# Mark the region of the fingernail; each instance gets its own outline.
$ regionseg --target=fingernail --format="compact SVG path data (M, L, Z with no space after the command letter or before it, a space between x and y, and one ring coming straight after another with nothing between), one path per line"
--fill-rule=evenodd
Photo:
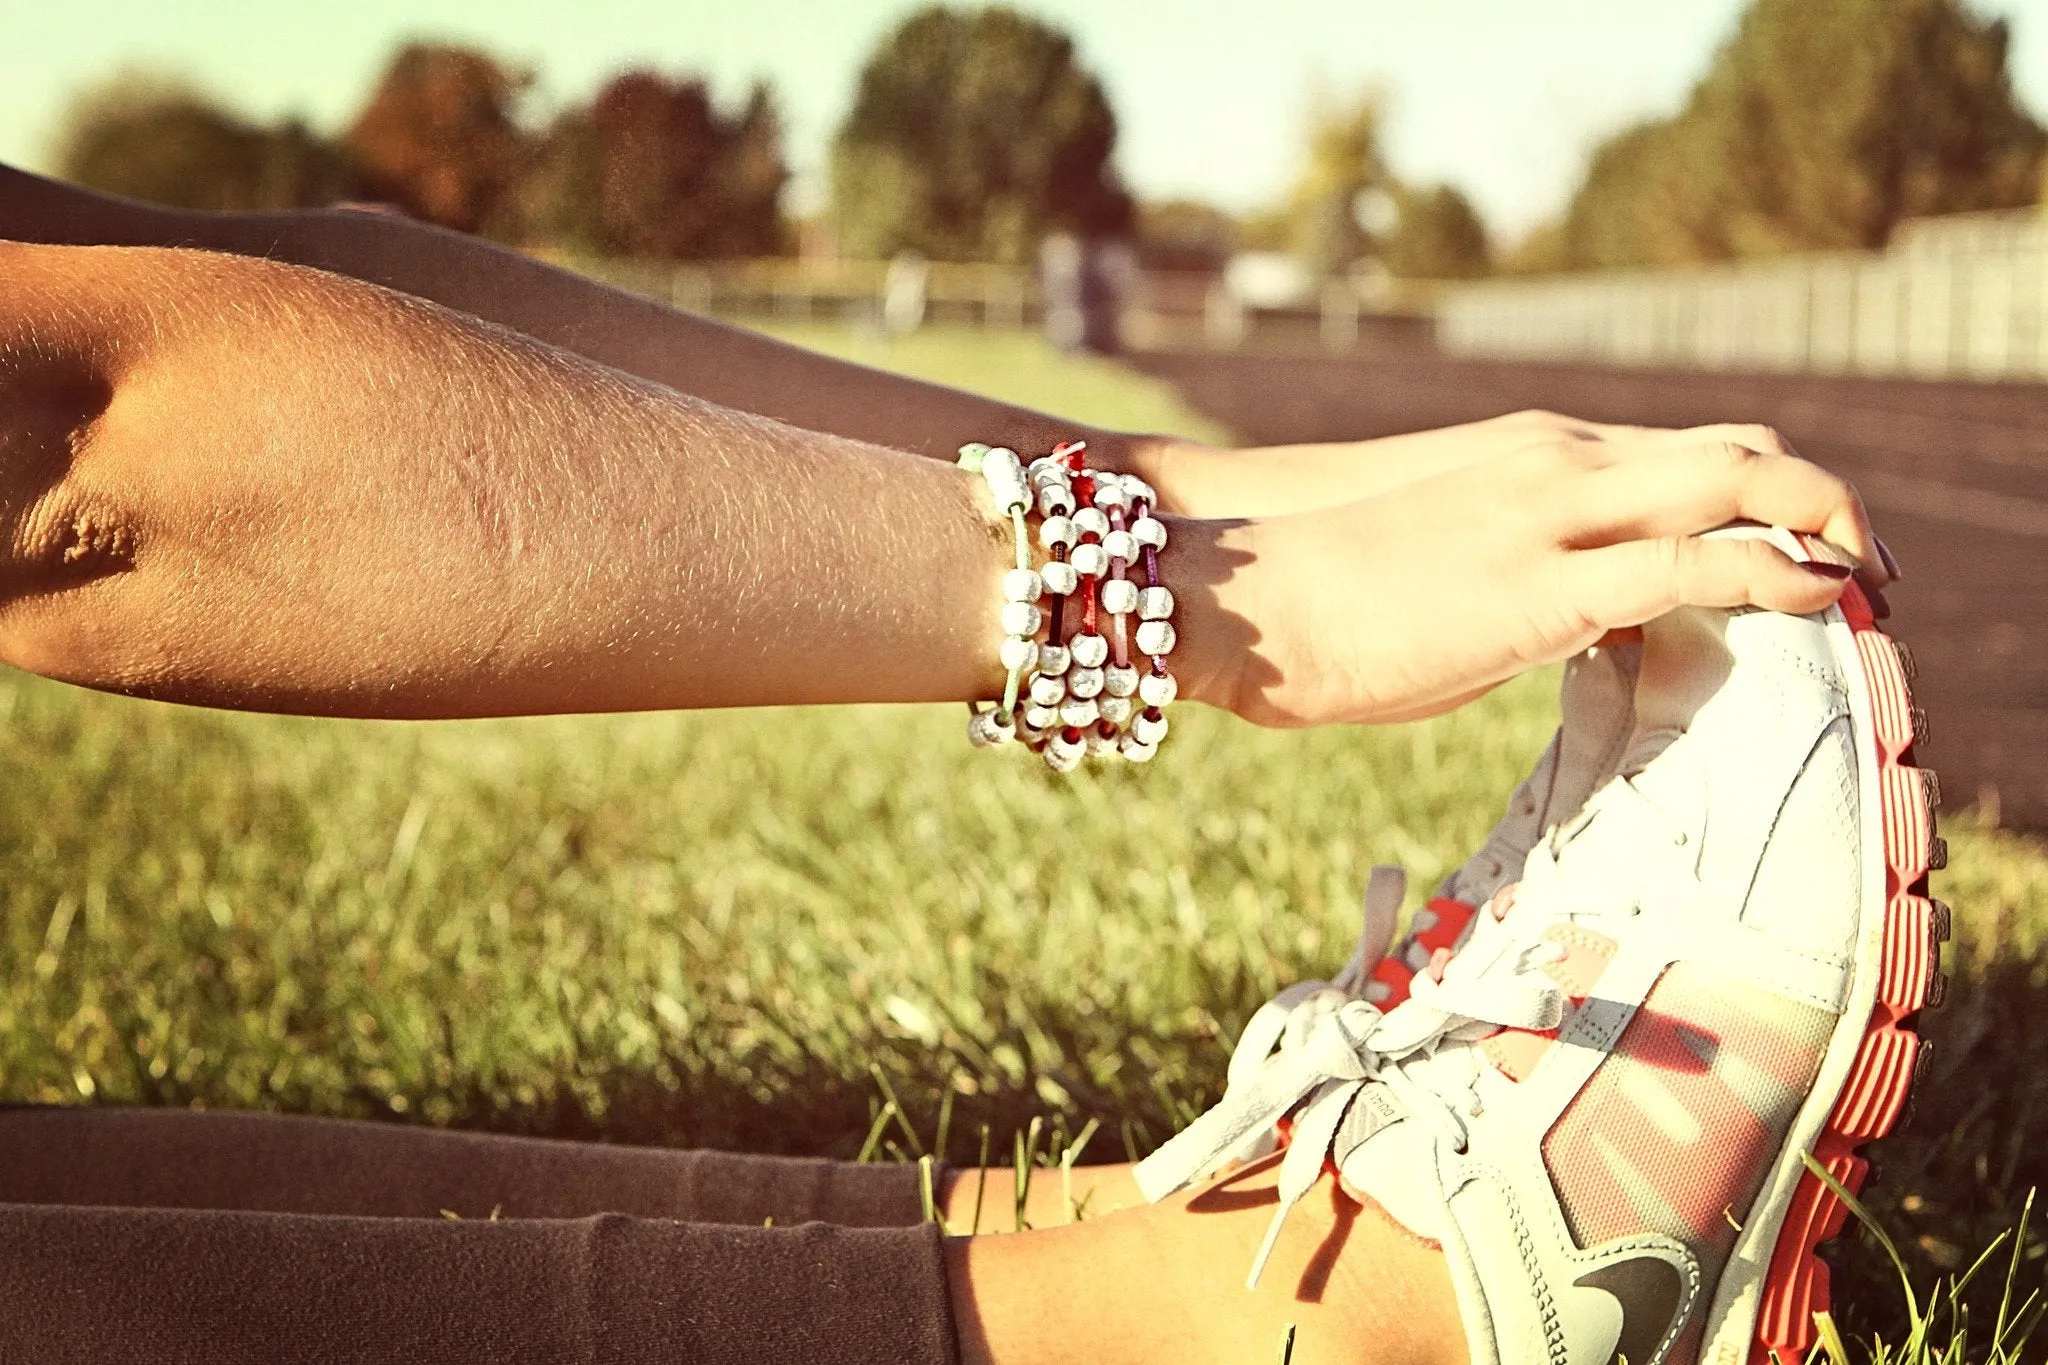
M1882 563L1891 579L1895 581L1903 579L1903 573L1891 551L1882 540L1874 538L1875 547Z
M1849 579L1855 571L1848 566L1816 561L1802 562L1801 567L1813 575L1838 582Z
M1871 608L1874 619L1882 621L1888 619L1893 614L1887 599L1881 591L1874 589L1866 589L1865 594Z

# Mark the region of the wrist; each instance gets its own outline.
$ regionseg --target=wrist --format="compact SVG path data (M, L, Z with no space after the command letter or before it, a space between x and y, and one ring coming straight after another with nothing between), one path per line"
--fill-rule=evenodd
M1179 642L1172 660L1180 697L1235 712L1248 680L1247 671L1257 633L1245 611L1248 592L1255 575L1259 522L1248 519L1208 519L1168 515L1169 549L1162 558L1165 581L1174 593Z

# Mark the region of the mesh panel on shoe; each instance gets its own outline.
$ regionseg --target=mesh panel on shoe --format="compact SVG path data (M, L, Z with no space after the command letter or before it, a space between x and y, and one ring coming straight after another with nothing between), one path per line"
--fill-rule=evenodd
M1811 1084L1836 1017L1695 965L1679 964L1665 971L1599 1068L1545 1137L1545 1163L1570 1229L1582 1248L1647 1230L1683 1241L1700 1258L1710 1294L1713 1282Z

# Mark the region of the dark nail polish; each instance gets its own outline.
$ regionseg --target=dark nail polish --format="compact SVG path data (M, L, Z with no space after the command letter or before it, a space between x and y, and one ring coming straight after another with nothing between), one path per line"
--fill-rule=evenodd
M1874 589L1866 589L1865 594L1871 608L1874 619L1882 621L1890 618L1892 611L1887 599L1881 591Z
M1891 579L1895 581L1903 579L1903 573L1891 551L1881 539L1877 539L1874 543L1880 559Z
M1824 562L1814 561L1802 563L1801 567L1811 574L1837 582L1849 579L1855 571L1847 566Z

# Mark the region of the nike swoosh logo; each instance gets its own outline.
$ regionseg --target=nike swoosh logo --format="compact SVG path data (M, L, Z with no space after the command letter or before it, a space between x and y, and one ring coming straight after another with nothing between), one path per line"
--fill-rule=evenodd
M1576 1286L1601 1290L1612 1296L1622 1308L1623 1324L1609 1365L1652 1365L1676 1317L1684 1287L1678 1268L1665 1259L1649 1256L1636 1256L1601 1265L1575 1281Z

